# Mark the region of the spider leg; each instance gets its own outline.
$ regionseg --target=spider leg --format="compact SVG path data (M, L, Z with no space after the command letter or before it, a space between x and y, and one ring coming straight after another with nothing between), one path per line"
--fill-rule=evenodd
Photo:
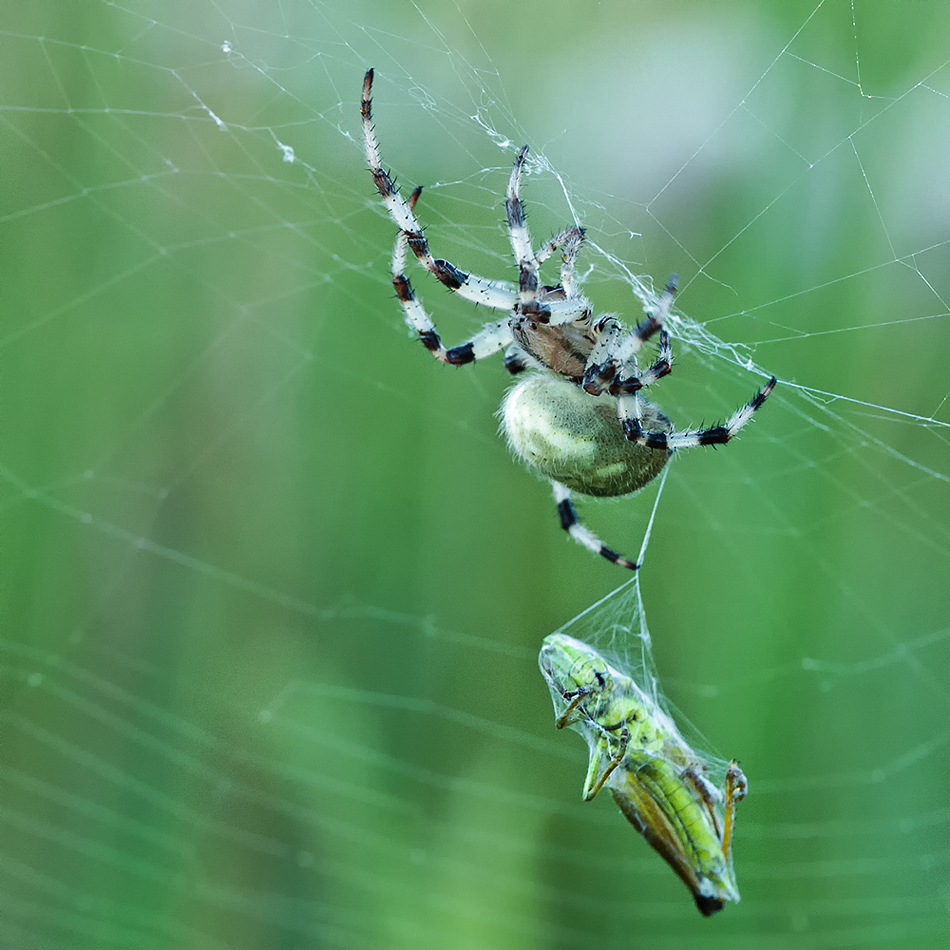
M639 340L636 344L630 355L636 354L642 344L662 328L662 324L669 315L678 285L678 275L674 273L670 275L668 282L653 313L644 321L638 325L631 335ZM622 349L620 352L621 360L625 361Z
M626 375L627 371L631 367L629 363L622 369L621 373L607 391L612 395L619 396L634 393L656 382L671 372L672 352L669 334L663 329L660 334L660 343L658 356L654 364L638 376ZM635 362L631 368L636 369Z
M506 215L510 242L519 270L518 304L513 307L516 313L552 326L556 326L589 318L591 309L589 301L575 290L573 282L574 265L584 236L584 229L571 227L559 233L540 249L541 259L533 252L523 204L520 198L521 177L528 149L525 144L517 155L509 182L506 200ZM561 246L565 248L561 267L562 288L565 292L564 299L551 299L539 300L539 263Z
M632 570L637 570L639 565L626 559L614 551L606 547L595 534L579 522L572 502L570 489L556 481L552 480L553 491L561 521L561 526L575 541L612 562Z
M575 258L585 234L585 228L572 227L561 230L535 252L535 258L539 264L544 263L555 251L569 247L573 250L564 250L565 256L572 253Z
M511 332L508 318L486 324L480 332L464 343L448 349L443 346L440 336L426 311L415 296L410 282L404 273L408 238L405 231L400 231L397 236L392 257L392 281L398 299L404 311L406 322L418 335L420 340L429 352L439 361L453 365L462 365L482 359L498 351L511 342ZM407 204L411 210L422 188L417 188L412 194Z
M543 323L548 322L549 310L547 306L538 302L539 279L538 274L538 261L532 248L530 235L525 218L524 207L520 197L520 181L528 149L526 144L520 150L516 158L509 181L506 199L506 214L509 237L513 253L519 269L519 302L516 309L520 314L533 316Z
M592 311L591 305L587 298L581 295L569 296L564 299L545 299L544 303L538 306L543 309L537 316L538 322L547 324L553 327L589 319Z
M605 391L614 396L628 395L654 383L671 372L672 353L669 335L666 330L661 330L659 354L654 364L641 374L634 375L637 370L635 356L630 357L620 368L609 383L610 373L603 377L598 377L599 368L611 364L613 357L607 355L615 351L622 332L619 322L611 316L602 316L594 323L593 330L600 335L588 358L582 385L585 390L595 396Z
M575 297L579 296L574 280L574 273L577 257L580 251L585 235L585 229L578 227L569 230L570 237L564 246L560 271L560 283L568 297Z
M591 309L589 301L575 291L573 280L574 265L584 234L582 228L571 228L561 232L539 250L544 259L561 246L565 247L561 272L564 299L539 300L539 260L533 251L520 194L521 177L528 149L526 145L518 152L509 182L506 200L506 213L510 242L519 270L519 283L518 302L514 309L516 313L536 320L540 323L556 326L589 318Z
M573 280L574 271L576 260L585 236L585 229L580 227L571 227L561 231L539 248L535 255L537 261L539 265L549 258L555 251L562 249L562 262L560 272L560 286L568 298L578 296Z
M390 216L396 225L405 235L408 246L422 265L444 285L464 299L495 309L510 311L519 300L518 292L507 282L492 280L463 271L450 262L432 256L421 227L412 210L413 201L403 199L389 174L381 167L381 158L371 112L371 92L374 72L371 68L365 75L361 108L364 132L364 142L367 161L377 189Z
M663 294L660 298L654 311L648 318L624 336L618 333L612 337L606 349L600 351L596 346L589 359L582 384L584 389L594 395L610 390L617 382L618 378L635 358L645 342L662 328L664 320L668 317L677 288L678 275L672 274Z
M671 372L672 353L669 335L665 329L660 332L660 344L658 357L654 364L642 373L635 376L625 374L631 367L630 362L625 366L620 375L607 390L612 395L617 397L617 412L626 438L631 439L630 432L642 432L642 419L640 403L637 393L642 389L651 385ZM632 368L636 370L636 362L632 360Z
M600 366L609 363L609 354L614 350L621 335L621 326L618 320L612 315L607 314L599 317L593 323L591 329L597 339L586 361L583 387L593 395L598 395L604 389L591 383L588 378Z
M516 375L524 371L530 366L537 366L538 364L528 356L522 348L516 344L511 344L506 351L504 359L504 368L512 375Z
M645 447L668 451L696 446L725 444L744 426L749 422L754 414L764 403L777 381L773 376L750 402L740 408L723 424L703 429L686 430L679 432L644 431L641 426L639 410L636 404L637 394L618 397L618 405L624 433L627 439ZM633 413L628 413L624 410L628 400L633 400Z

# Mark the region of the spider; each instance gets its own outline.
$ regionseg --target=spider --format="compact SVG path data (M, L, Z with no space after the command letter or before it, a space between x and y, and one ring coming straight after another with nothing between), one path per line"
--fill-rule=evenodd
M519 190L529 146L519 149L509 181L506 198L507 229L518 272L518 285L465 272L446 260L434 258L414 211L422 186L404 200L382 164L370 106L374 69L365 74L361 108L366 156L378 192L398 230L392 258L392 282L408 326L438 361L460 367L505 350L504 366L513 376L534 369L507 393L499 414L510 448L526 467L551 481L562 528L580 545L616 564L635 571L639 565L609 548L577 519L571 492L598 497L633 495L658 475L677 449L727 443L763 404L777 382L774 377L748 402L723 423L708 428L676 430L668 418L639 392L671 373L672 354L668 332L663 327L678 286L673 274L650 316L630 330L612 315L594 316L591 303L580 291L574 279L575 265L586 231L576 226L564 229L534 251ZM425 269L461 298L506 313L460 344L447 349L404 272L409 249ZM558 251L561 255L560 282L554 286L540 284L539 266ZM658 358L641 372L636 359L645 342L658 333Z

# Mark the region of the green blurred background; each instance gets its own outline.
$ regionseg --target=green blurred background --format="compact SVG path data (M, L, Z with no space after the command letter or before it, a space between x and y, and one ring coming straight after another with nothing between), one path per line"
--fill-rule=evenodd
M950 631L948 627L950 320L950 17L944 2L449 2L111 2L3 4L0 108L3 148L0 505L3 544L0 723L0 944L12 948L600 948L946 947L950 930ZM645 611L663 690L720 755L740 757L752 788L739 816L735 853L742 903L704 921L678 880L606 801L580 803L586 753L576 736L558 734L535 658L542 638L628 579L562 536L547 488L511 462L493 418L507 382L499 360L456 371L438 365L407 335L387 277L393 229L374 196L359 137L359 87L366 67L377 67L375 110L385 160L405 184L427 186L419 210L437 254L492 277L512 276L500 198L517 145L548 161L523 186L536 239L578 219L589 228L585 287L600 310L640 316L623 268L661 283L672 270L682 274L675 371L656 397L680 425L714 420L750 397L766 371L783 382L753 425L728 449L685 453L670 467L641 578L584 621L594 640L602 623ZM636 556L657 494L582 509L608 543ZM449 342L461 341L486 317L414 271L415 286Z

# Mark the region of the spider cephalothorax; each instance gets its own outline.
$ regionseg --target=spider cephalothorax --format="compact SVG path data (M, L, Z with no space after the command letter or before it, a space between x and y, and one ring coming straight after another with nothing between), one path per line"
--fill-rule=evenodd
M579 543L619 565L635 570L637 565L608 548L577 519L571 500L571 491L607 498L635 493L660 472L676 448L727 443L763 403L776 383L774 377L745 405L719 426L677 431L664 413L638 393L671 372L670 336L663 327L676 291L676 276L671 277L652 314L631 330L611 315L595 317L590 301L581 293L574 280L575 261L584 239L584 228L568 227L534 251L520 196L520 182L529 146L523 146L517 155L507 189L506 215L509 238L519 274L517 285L464 272L451 263L433 257L413 210L422 189L418 187L404 200L382 165L371 114L371 92L374 73L370 68L364 79L361 111L367 160L377 189L398 231L392 259L392 282L409 326L438 361L459 366L505 351L504 366L512 374L535 370L508 392L501 411L502 425L512 451L530 468L551 481L563 528ZM487 324L465 343L447 349L404 273L408 249L436 279L462 298L505 313L504 318ZM540 284L539 266L556 252L561 254L560 282L553 286ZM658 333L659 351L653 364L640 372L637 357L644 343Z

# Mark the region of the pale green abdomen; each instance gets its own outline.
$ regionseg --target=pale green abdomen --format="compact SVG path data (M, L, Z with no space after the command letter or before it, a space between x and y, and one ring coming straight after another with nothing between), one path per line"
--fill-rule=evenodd
M532 374L509 390L502 407L502 424L512 451L531 469L579 493L602 497L620 496L637 491L659 474L670 457L670 451L643 447L626 439L617 415L617 400L609 396L592 396L573 383L554 375ZM640 397L643 429L669 432L673 428L669 420L654 404Z

